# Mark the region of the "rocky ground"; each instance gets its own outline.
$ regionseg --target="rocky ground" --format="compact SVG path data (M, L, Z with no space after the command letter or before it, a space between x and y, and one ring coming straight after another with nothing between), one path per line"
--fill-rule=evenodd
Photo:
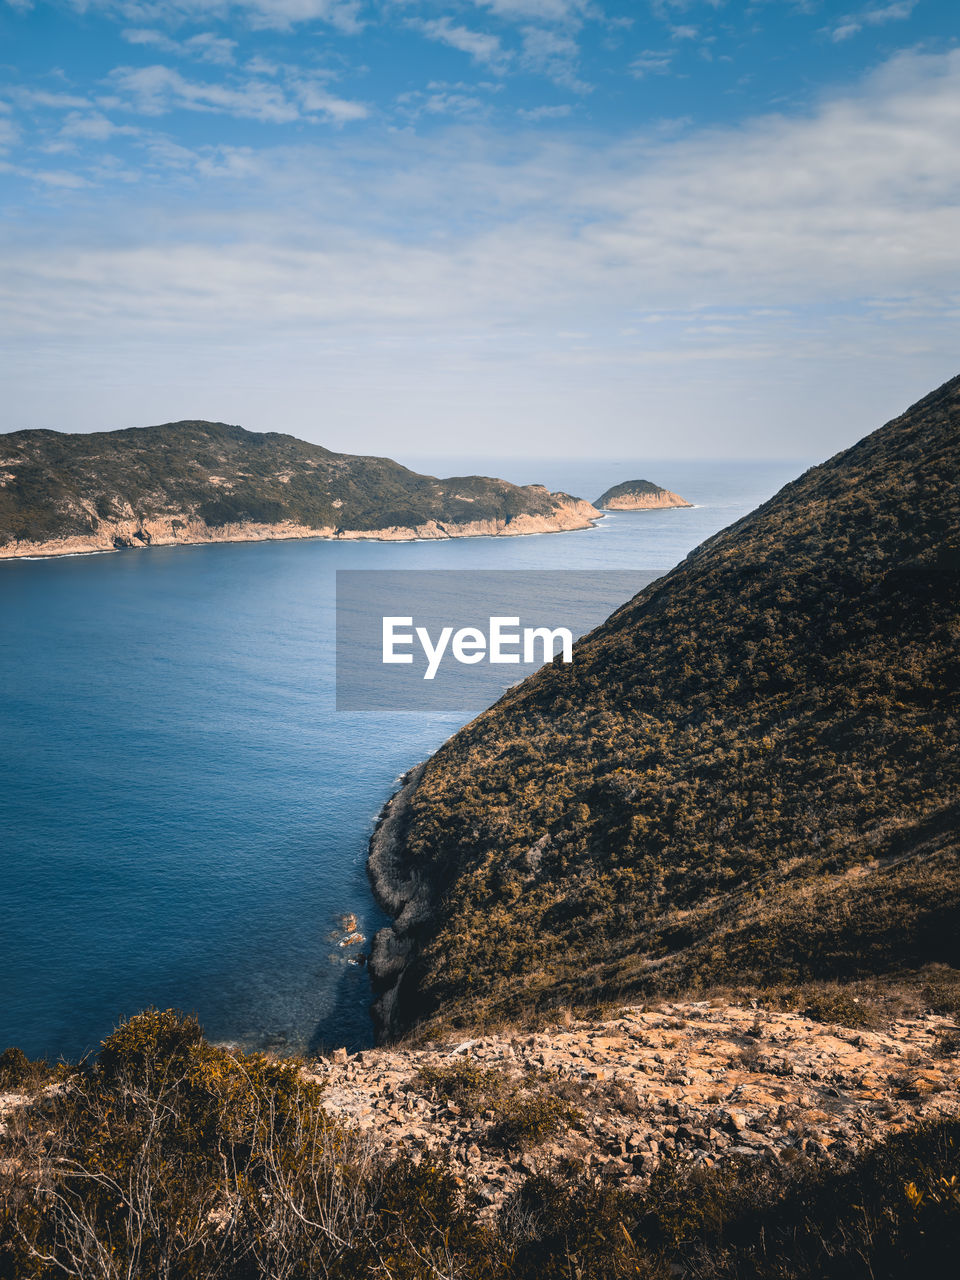
M708 1001L625 1008L609 1021L573 1024L538 1034L498 1035L422 1048L379 1048L350 1055L343 1048L310 1066L309 1073L324 1084L327 1110L335 1117L368 1133L378 1146L447 1156L463 1188L475 1191L493 1208L530 1173L555 1168L570 1157L631 1187L639 1187L665 1156L709 1165L735 1157L775 1160L844 1153L926 1118L960 1114L960 1060L956 1022L932 1014L896 1021L883 1031L856 1030L813 1021L799 1014Z

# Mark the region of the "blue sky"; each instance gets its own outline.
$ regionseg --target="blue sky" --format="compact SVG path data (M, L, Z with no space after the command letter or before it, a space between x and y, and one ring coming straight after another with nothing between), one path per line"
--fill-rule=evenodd
M32 426L93 430L199 415L299 434L337 448L402 455L414 452L818 456L833 452L957 371L957 318L960 313L960 14L954 0L904 0L851 6L820 0L641 0L631 5L588 0L243 0L86 0L53 4L0 0L0 335L5 389L0 431Z

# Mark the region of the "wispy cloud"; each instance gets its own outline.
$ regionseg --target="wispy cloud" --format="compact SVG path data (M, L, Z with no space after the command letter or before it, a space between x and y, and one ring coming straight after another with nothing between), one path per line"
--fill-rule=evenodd
M577 69L580 50L577 41L570 33L539 27L528 26L522 29L522 64L525 69L544 75L558 83L579 93L589 93L592 87L577 76Z
M581 23L588 16L600 16L600 9L588 0L472 0L478 6L488 10L500 17L511 20L533 20L545 23L552 23L568 25Z
M82 12L97 9L135 24L165 24L172 27L185 21L196 23L237 18L244 19L252 28L288 31L304 23L322 22L351 35L363 29L361 0L71 0L74 7Z
M470 56L475 62L488 67L497 75L505 71L511 56L503 47L498 35L477 31L456 23L449 17L428 20L418 19L410 21L412 25L429 39L446 45Z
M670 71L675 53L671 50L645 50L631 61L629 68L631 74L636 78L640 79L650 75L661 75L666 74Z
M10 107L6 102L0 102L0 151L6 151L15 146L19 139L19 129L9 117Z
M134 126L117 124L102 113L97 111L88 113L78 112L71 112L65 120L60 130L60 137L69 140L96 141L106 141L120 135L137 136L140 131Z
M183 40L176 40L162 32L153 29L133 28L122 31L122 38L130 44L156 48L161 51L219 65L226 66L234 62L234 52L237 46L237 41L210 33L200 33Z
M274 85L252 79L236 88L222 83L190 81L177 70L161 65L144 67L119 67L111 75L111 84L132 111L149 116L161 116L178 109L222 113L274 124L285 123L298 119L301 113L298 106Z
M69 190L78 190L90 185L87 178L73 170L68 169L54 170L41 167L29 167L2 163L0 167L0 171L28 178L32 182L52 189Z
M909 19L919 0L898 0L898 2L879 6L868 7L858 13L841 18L836 25L828 29L834 42L841 42L859 33L866 27L882 25L891 22Z
M305 77L296 77L287 83L297 97L304 113L308 115L319 115L336 124L344 124L365 119L370 113L365 103L345 99L332 94L323 82Z
M544 105L527 109L522 108L518 110L518 114L522 119L532 122L561 119L568 117L572 112L571 104L559 104L557 105Z
M416 119L423 115L443 116L461 120L466 119L478 120L489 116L492 109L490 98L481 98L475 91L477 87L466 82L430 82L426 89L408 91L399 95L396 100L397 107L406 118ZM498 82L495 87L501 89L502 83Z
M66 110L90 108L93 104L90 99L84 96L62 92L54 92L17 87L9 91L16 102L23 107L36 107L54 110Z
M286 124L302 118L321 117L338 124L361 119L369 113L364 105L339 98L329 92L322 83L299 78L284 87L255 77L229 84L188 80L177 70L161 65L140 68L122 67L111 72L110 83L128 109L147 116L162 116L177 109L224 114L271 124Z

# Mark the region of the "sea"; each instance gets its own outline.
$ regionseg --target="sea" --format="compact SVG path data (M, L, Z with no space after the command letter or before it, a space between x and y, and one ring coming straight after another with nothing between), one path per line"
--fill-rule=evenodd
M379 810L407 769L430 754L478 710L337 711L334 693L334 583L337 569L667 571L706 538L756 507L810 464L806 461L512 459L404 456L404 464L439 475L488 474L593 498L613 483L644 476L687 497L693 508L611 514L591 530L520 537L393 543L313 540L173 547L0 563L0 1046L19 1045L29 1056L74 1061L92 1052L121 1020L148 1006L194 1012L215 1041L308 1054L345 1044L351 1050L372 1044L368 972L353 961L363 946L343 946L349 913L366 939L386 922L370 894L365 871L367 843Z

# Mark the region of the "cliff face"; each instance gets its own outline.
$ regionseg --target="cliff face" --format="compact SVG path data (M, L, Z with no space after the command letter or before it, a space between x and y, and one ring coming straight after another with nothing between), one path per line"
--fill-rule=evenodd
M621 483L608 489L595 503L598 508L612 510L640 510L689 507L693 505L677 494L645 480L635 480Z
M417 474L388 459L338 454L285 435L252 433L222 423L184 422L155 427L82 436L30 430L0 437L0 558L63 554L186 543L323 537L327 538L397 540L525 534L587 528L601 515L587 502L534 485L519 487L491 477L457 477L445 480Z
M548 667L510 692L437 751L405 798L404 831L393 861L420 887L417 914L394 924L393 969L381 982L381 1026L390 1035L421 1021L473 1025L487 1018L518 1018L558 1004L588 1005L628 992L668 992L728 980L770 982L876 974L935 962L960 966L960 618L960 378L855 446L799 478L757 511L709 540L577 645L572 668Z

